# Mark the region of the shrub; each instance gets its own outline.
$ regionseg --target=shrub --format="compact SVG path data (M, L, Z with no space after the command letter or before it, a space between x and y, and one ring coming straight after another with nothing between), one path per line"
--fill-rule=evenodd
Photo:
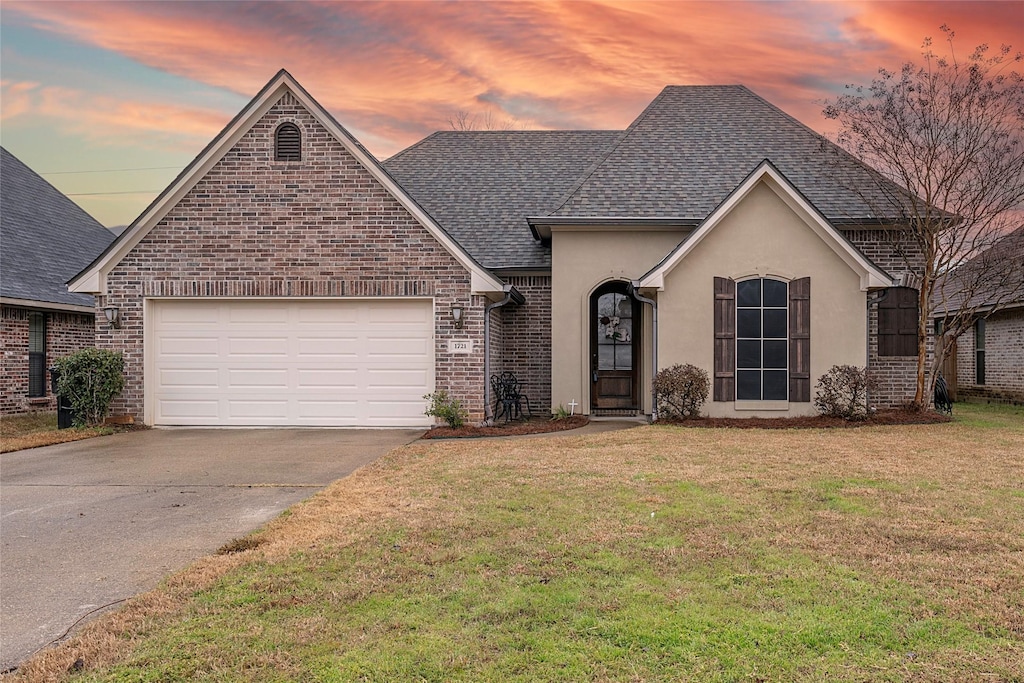
M88 348L56 360L55 365L59 373L57 388L58 394L63 396L74 412L75 426L79 427L100 424L106 416L112 401L124 388L124 360L120 353L93 348Z
M560 404L553 412L551 420L563 420L568 419L571 415L570 410L563 405L564 404Z
M701 406L705 403L708 397L710 385L707 371L690 364L678 364L663 369L656 374L653 381L653 388L657 395L659 409L663 415L670 417L687 418L698 417Z
M468 415L460 401L449 396L446 390L441 389L422 397L430 402L425 414L431 416L443 419L451 429L458 428L463 426Z
M848 365L835 365L824 375L819 380L815 388L816 393L814 401L815 407L822 415L850 419L864 419L867 415L867 393L876 384L866 369Z

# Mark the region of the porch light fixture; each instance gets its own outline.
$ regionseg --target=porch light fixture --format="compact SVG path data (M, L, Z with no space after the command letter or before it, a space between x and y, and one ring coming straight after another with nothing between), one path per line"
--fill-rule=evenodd
M102 309L108 325L113 328L120 328L120 321L119 308L112 306L107 306Z
M451 309L453 324L456 329L462 329L463 325L463 307L460 305L453 305Z

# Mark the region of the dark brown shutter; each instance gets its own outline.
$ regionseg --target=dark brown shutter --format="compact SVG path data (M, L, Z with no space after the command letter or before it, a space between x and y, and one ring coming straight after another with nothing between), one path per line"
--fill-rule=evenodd
M917 356L918 291L910 288L890 288L886 297L878 305L878 355L883 357L894 356Z
M789 282L789 402L810 402L811 385L810 366L810 330L811 322L810 299L810 278L806 277Z
M902 288L897 290L899 292L897 313L898 355L903 356L917 356L918 350L918 291L910 288Z
M285 123L278 127L275 136L275 161L301 161L301 135L297 126L290 123Z
M735 396L735 282L731 279L714 277L714 366L713 401L733 401Z

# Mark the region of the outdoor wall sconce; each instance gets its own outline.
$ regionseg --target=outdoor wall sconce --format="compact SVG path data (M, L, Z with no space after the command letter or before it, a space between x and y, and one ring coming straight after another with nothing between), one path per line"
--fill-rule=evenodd
M463 307L459 305L453 305L451 309L453 324L456 329L462 329L463 325Z
M108 325L113 328L120 328L120 320L119 309L114 306L105 306L103 310Z

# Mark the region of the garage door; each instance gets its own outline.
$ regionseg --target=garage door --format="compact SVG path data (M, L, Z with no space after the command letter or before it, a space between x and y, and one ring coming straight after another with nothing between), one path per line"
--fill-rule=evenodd
M432 421L424 415L423 395L433 390L433 328L431 300L152 300L149 308L150 324L146 350L150 359L150 397L154 425L309 426L425 426Z

